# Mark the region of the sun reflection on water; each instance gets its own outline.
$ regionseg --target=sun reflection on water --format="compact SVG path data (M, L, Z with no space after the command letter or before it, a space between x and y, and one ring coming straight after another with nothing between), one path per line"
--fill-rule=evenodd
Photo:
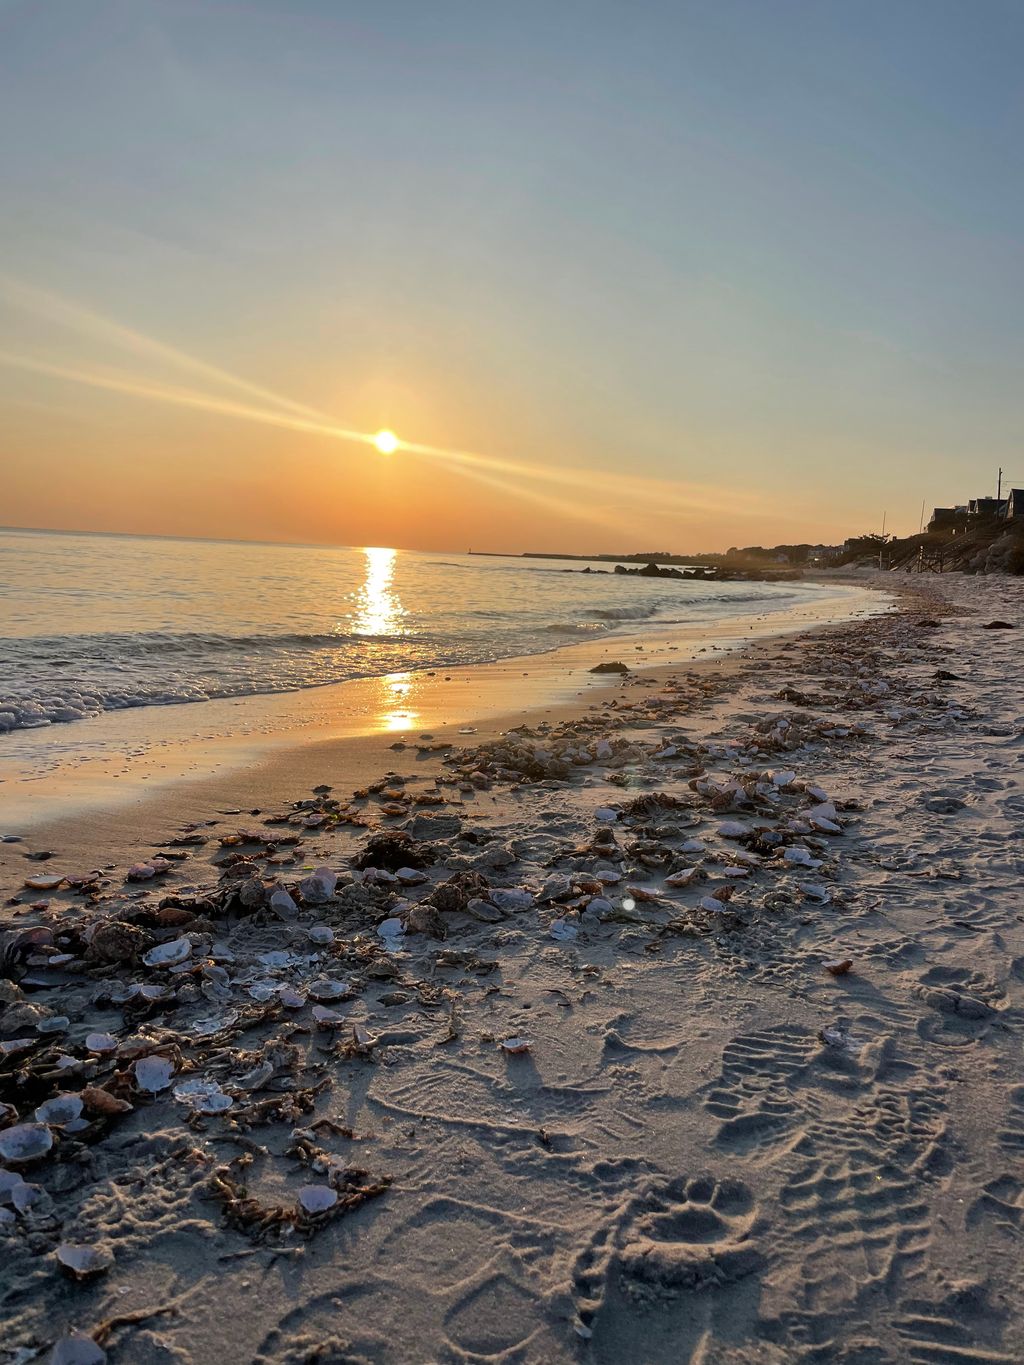
M366 547L365 551L365 577L356 599L356 614L352 627L353 633L366 636L392 635L399 633L405 613L393 584L397 553L394 549L379 547Z
M411 729L418 721L418 712L408 706L405 701L412 689L409 673L399 673L380 679L382 693L378 721L381 730L394 732Z

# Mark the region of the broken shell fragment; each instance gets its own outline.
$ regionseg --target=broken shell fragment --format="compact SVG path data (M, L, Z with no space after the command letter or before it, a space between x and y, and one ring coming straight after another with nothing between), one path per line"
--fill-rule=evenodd
M38 1160L47 1155L53 1145L53 1137L49 1127L44 1123L25 1123L0 1131L0 1158L13 1166Z
M83 1102L80 1094L74 1093L57 1094L35 1109L35 1117L38 1122L65 1129L72 1132L79 1131L88 1125L82 1118Z
M312 982L308 988L309 996L316 1001L325 1001L341 999L349 994L350 988L348 983L335 979L321 977Z
M501 1041L500 1046L502 1050L509 1054L516 1055L529 1052L530 1048L530 1042L527 1038L520 1036L516 1036Z
M832 975L837 977L849 973L853 965L852 959L835 959L825 962L825 969Z
M92 1338L80 1333L73 1332L57 1341L49 1358L49 1365L106 1365L108 1358L106 1352L94 1342Z
M299 1190L297 1201L304 1213L311 1215L323 1214L335 1206L338 1201L338 1193L330 1187L325 1185L308 1185Z
M60 887L64 880L63 876L44 875L27 878L23 884L25 888L44 891L51 891Z
M315 1005L311 1011L315 1022L319 1028L327 1030L339 1027L344 1021L344 1016L337 1011L321 1005Z
M61 1266L76 1279L86 1279L105 1272L112 1266L114 1258L110 1249L103 1245L61 1243L56 1250L56 1257Z
M218 1082L209 1079L195 1078L178 1084L174 1089L174 1098L197 1113L207 1115L212 1115L224 1112L232 1107L234 1102L233 1098L222 1090Z

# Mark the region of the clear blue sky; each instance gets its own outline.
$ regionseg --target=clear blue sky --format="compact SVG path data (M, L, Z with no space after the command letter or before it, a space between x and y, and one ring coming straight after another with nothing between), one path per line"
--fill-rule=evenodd
M991 491L999 463L1024 481L1024 4L1002 0L762 0L656 3L413 0L0 0L0 271L361 429L391 426L412 441L710 490L701 511L672 522L652 507L653 540L683 549L853 533L879 524L915 530L920 507ZM437 545L467 541L459 521L476 520L474 543L567 543L553 508L435 469L445 504L417 531L420 469L401 480L365 469L365 452L287 430L129 397L34 370L0 366L0 417L12 463L4 521ZM4 295L0 284L2 351L68 370L120 365L149 380L156 364ZM204 483L201 505L166 488L166 465ZM572 542L603 548L616 539L597 525L573 527ZM245 525L224 524L242 481ZM160 368L160 382L198 383Z

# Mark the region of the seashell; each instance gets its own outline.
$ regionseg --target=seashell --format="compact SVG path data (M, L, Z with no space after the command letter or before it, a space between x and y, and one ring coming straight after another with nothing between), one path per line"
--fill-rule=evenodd
M35 1110L35 1118L39 1122L77 1132L88 1125L82 1121L83 1102L79 1093L63 1093L55 1096L46 1101Z
M309 995L317 1002L336 1000L346 997L350 992L349 983L335 979L321 977L312 982L308 988Z
M0 1057L6 1057L16 1055L31 1048L36 1045L37 1040L33 1038L16 1038L0 1042Z
M295 918L298 914L299 908L296 902L289 892L284 887L276 887L270 895L268 903L270 908L281 918L287 920Z
M684 841L679 847L680 852L686 854L700 854L706 852L706 846L703 840L696 838L692 838Z
M662 902L662 898L659 894L641 886L628 885L626 888L627 897L634 902L651 903L657 904Z
M250 997L260 1003L265 1003L277 995L280 984L271 979L266 979L255 982L247 988Z
M153 967L167 967L182 963L188 959L192 951L192 943L188 937L181 937L166 943L158 945L147 952L142 959L145 965Z
M95 1032L87 1035L85 1041L86 1048L91 1052L99 1054L108 1054L118 1051L118 1040L108 1033Z
M787 847L783 852L783 861L794 865L815 868L822 866L822 861L814 859L808 849L798 845Z
M56 1257L61 1266L76 1279L90 1278L107 1271L113 1264L113 1255L109 1248L102 1244L96 1245L68 1243L61 1243L56 1249Z
M240 1078L237 1083L240 1088L247 1090L257 1090L261 1088L273 1077L275 1069L274 1064L269 1060L264 1060Z
M338 879L338 874L327 867L321 867L300 883L299 890L304 904L322 904L330 900L334 894Z
M364 1048L372 1047L375 1043L375 1039L364 1025L358 1024L353 1026L353 1039L357 1046Z
M681 868L665 877L666 885L674 887L684 887L690 884L700 873L700 869L696 867Z
M402 936L405 934L405 927L401 918L394 916L386 919L379 923L377 927L377 934L385 940Z
M306 1002L306 996L302 993L287 985L282 985L278 991L278 996L283 1007L289 1009L299 1009L305 1006Z
M501 1041L499 1045L502 1050L509 1054L516 1055L529 1052L530 1048L530 1043L528 1039L522 1036L515 1036Z
M85 1108L88 1112L107 1117L132 1111L132 1106L129 1102L114 1095L102 1087L87 1087L82 1090L81 1095Z
M328 1185L308 1185L301 1188L298 1193L297 1202L304 1213L314 1215L325 1213L338 1203L338 1193Z
M148 1093L155 1094L168 1088L173 1074L173 1064L165 1057L153 1054L138 1059L132 1067L138 1088Z
M175 1086L173 1093L176 1100L200 1114L211 1115L224 1112L232 1107L234 1103L233 1098L222 1090L218 1082L208 1079L194 1078Z
M597 807L594 812L594 818L600 823L608 824L613 823L619 819L620 811L610 807Z
M317 946L325 946L333 942L335 937L334 931L329 925L323 924L317 924L310 927L307 933L308 940Z
M336 1011L321 1005L315 1005L312 1009L311 1013L318 1027L325 1030L329 1030L340 1026L344 1021L343 1015Z
M50 1356L49 1365L106 1365L108 1358L106 1352L95 1343L92 1338L80 1333L73 1332L57 1341Z
M619 872L608 869L602 869L595 872L595 878L604 885L614 885L622 881L622 876Z
M492 903L499 909L505 912L514 912L529 909L534 904L534 897L530 892L517 888L494 888L489 893L489 897Z
M47 1155L53 1145L53 1136L49 1127L43 1123L23 1123L4 1130L0 1130L0 1158L13 1166L38 1160Z
M257 955L257 961L262 965L269 968L284 968L294 964L296 960L295 955L285 950L275 950Z
M825 968L831 975L838 977L849 973L853 965L852 958L827 960L824 964Z
M410 886L423 884L429 880L428 875L422 870L406 867L397 869L395 875L396 879L404 885Z
M26 1184L21 1175L16 1172L7 1170L0 1170L0 1204L13 1203L14 1193Z
M804 898L816 904L827 904L831 899L831 893L828 888L820 884L804 883L802 887Z
M54 1015L39 1021L36 1025L37 1032L45 1035L65 1032L70 1026L70 1019L65 1016Z
M22 1213L29 1209L42 1198L44 1191L37 1185L22 1182L11 1191L11 1202L17 1212Z
M719 825L716 832L720 837L727 838L742 838L748 834L749 830L747 826L737 821L725 821Z
M238 1011L230 1010L223 1014L214 1016L206 1016L194 1021L189 1027L189 1032L198 1037L210 1037L229 1027L238 1021Z
M585 909L585 913L592 914L599 916L605 915L614 911L613 903L602 897L594 897L588 903Z
M721 914L726 912L729 908L726 902L714 896L709 895L698 900L698 907L708 913L715 914Z
M568 942L576 939L578 935L578 926L562 918L556 918L549 927L549 936L555 940Z
M51 875L38 875L26 879L23 884L25 888L44 891L51 891L60 887L65 880L63 876Z

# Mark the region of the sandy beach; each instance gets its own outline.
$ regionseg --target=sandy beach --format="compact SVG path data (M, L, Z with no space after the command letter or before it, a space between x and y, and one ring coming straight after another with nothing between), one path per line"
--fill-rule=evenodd
M756 641L725 659L673 662L654 651L647 668L581 691L577 671L541 711L508 705L510 673L473 728L424 697L415 731L305 740L129 801L118 826L98 802L2 846L6 909L0 1204L5 1360L80 1362L702 1362L1013 1362L1024 1358L1021 1021L1024 995L1021 811L1020 579L923 575L899 580L898 611Z

